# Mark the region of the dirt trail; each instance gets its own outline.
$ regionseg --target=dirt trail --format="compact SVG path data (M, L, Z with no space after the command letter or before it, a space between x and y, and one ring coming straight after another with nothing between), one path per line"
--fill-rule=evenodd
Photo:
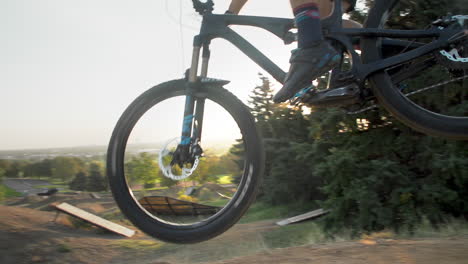
M440 239L400 240L383 239L370 241L344 242L271 250L265 245L262 233L280 228L271 221L267 221L248 224L238 224L224 234L207 242L191 245L175 245L162 243L140 233L130 239L103 232L98 228L84 229L76 229L71 223L68 216L61 214L56 223L51 222L56 213L12 206L0 206L0 264L43 263L96 263L181 264L196 263L225 264L251 263L280 264L319 264L332 263L361 264L365 263L378 264L468 264L468 236L462 236Z
M213 263L211 264L232 264L245 263L268 264L276 263L281 264L331 264L362 264L366 263L373 264L468 264L468 237L458 237L456 238L437 239L405 240L395 240L385 241L372 245L366 245L359 242L345 242L322 245L307 246L283 249L279 249L268 252L264 252L249 256Z

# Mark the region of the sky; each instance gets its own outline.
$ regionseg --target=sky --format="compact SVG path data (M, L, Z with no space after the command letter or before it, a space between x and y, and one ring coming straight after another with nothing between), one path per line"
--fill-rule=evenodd
M197 33L201 19L194 11L189 0L141 0L137 1L121 0L0 0L0 146L0 150L68 147L75 146L106 145L118 119L127 106L139 95L152 86L173 79L180 78L190 63L192 38ZM211 46L212 52L209 76L233 81L225 87L245 102L253 88L261 82L257 74L263 70L225 40L215 40ZM234 28L286 71L290 52L295 45L285 46L281 40L263 30L245 27ZM265 9L265 0L250 0L242 14L265 16L292 17L288 1L271 1ZM223 13L229 4L229 0L215 0L215 13ZM279 84L274 81L274 88L278 89Z

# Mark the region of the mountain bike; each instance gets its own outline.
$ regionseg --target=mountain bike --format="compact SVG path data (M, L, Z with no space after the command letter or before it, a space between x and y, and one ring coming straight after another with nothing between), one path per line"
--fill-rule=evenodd
M126 109L114 129L107 152L107 172L112 192L120 209L133 224L144 232L158 239L175 243L193 243L203 241L219 235L236 223L254 201L264 170L263 142L253 116L243 103L223 87L228 81L208 77L211 41L217 38L226 39L282 84L286 74L266 56L232 29L231 25L253 26L266 30L288 43L295 42L294 23L292 19L265 17L225 15L213 14L213 1L192 0L195 9L203 18L200 32L194 39L192 63L184 78L159 84L141 95ZM392 29L387 27L393 13L404 18L405 10L399 9L399 0L376 0L363 28L343 29L340 1L335 1L334 13L323 21L323 35L344 53L342 64L330 73L328 85L325 89L318 89L313 86L305 87L289 102L294 105L304 105L312 107L341 107L352 115L374 108L376 102L402 122L416 130L432 135L453 139L468 140L468 15L449 15L433 21L424 29ZM428 95L441 100L427 100ZM150 147L142 142L155 142ZM360 45L361 53L354 47Z

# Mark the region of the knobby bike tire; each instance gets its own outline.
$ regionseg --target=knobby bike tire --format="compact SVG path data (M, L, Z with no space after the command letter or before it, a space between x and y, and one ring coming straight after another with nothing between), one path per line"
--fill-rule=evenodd
M411 101L398 90L393 84L391 78L386 72L382 71L369 76L369 80L375 95L380 103L393 115L400 121L416 130L429 135L451 139L464 140L468 140L468 117L456 117L438 114L421 107ZM385 23L387 18L393 7L397 4L398 0L377 0L369 13L365 26L367 28L382 28ZM363 63L370 63L381 59L381 46L378 38L364 38L362 41L362 48L363 52L362 57Z
M263 174L264 164L264 156L262 139L256 127L254 118L246 106L230 92L218 85L207 85L198 89L195 95L199 94L219 104L233 117L240 129L245 145L246 169L236 194L224 209L205 221L189 225L174 225L161 220L145 211L135 199L125 177L124 162L125 150L129 136L133 128L143 114L156 104L173 96L184 95L186 90L186 80L174 80L155 86L138 97L125 111L118 122L113 132L109 145L107 155L107 173L111 190L118 205L125 216L137 227L147 234L161 240L174 243L194 243L204 241L219 235L235 224L246 211L254 200ZM176 104L174 107L184 107Z

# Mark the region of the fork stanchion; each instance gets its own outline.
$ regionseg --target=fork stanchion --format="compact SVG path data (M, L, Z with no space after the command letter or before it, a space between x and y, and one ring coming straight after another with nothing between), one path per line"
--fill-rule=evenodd
M191 83L195 83L197 80L198 67L200 55L201 46L197 45L194 45L193 49L191 67L189 73L189 82Z
M202 59L201 73L201 77L207 77L208 73L208 66L211 53L209 47L209 43L205 43L203 46Z

